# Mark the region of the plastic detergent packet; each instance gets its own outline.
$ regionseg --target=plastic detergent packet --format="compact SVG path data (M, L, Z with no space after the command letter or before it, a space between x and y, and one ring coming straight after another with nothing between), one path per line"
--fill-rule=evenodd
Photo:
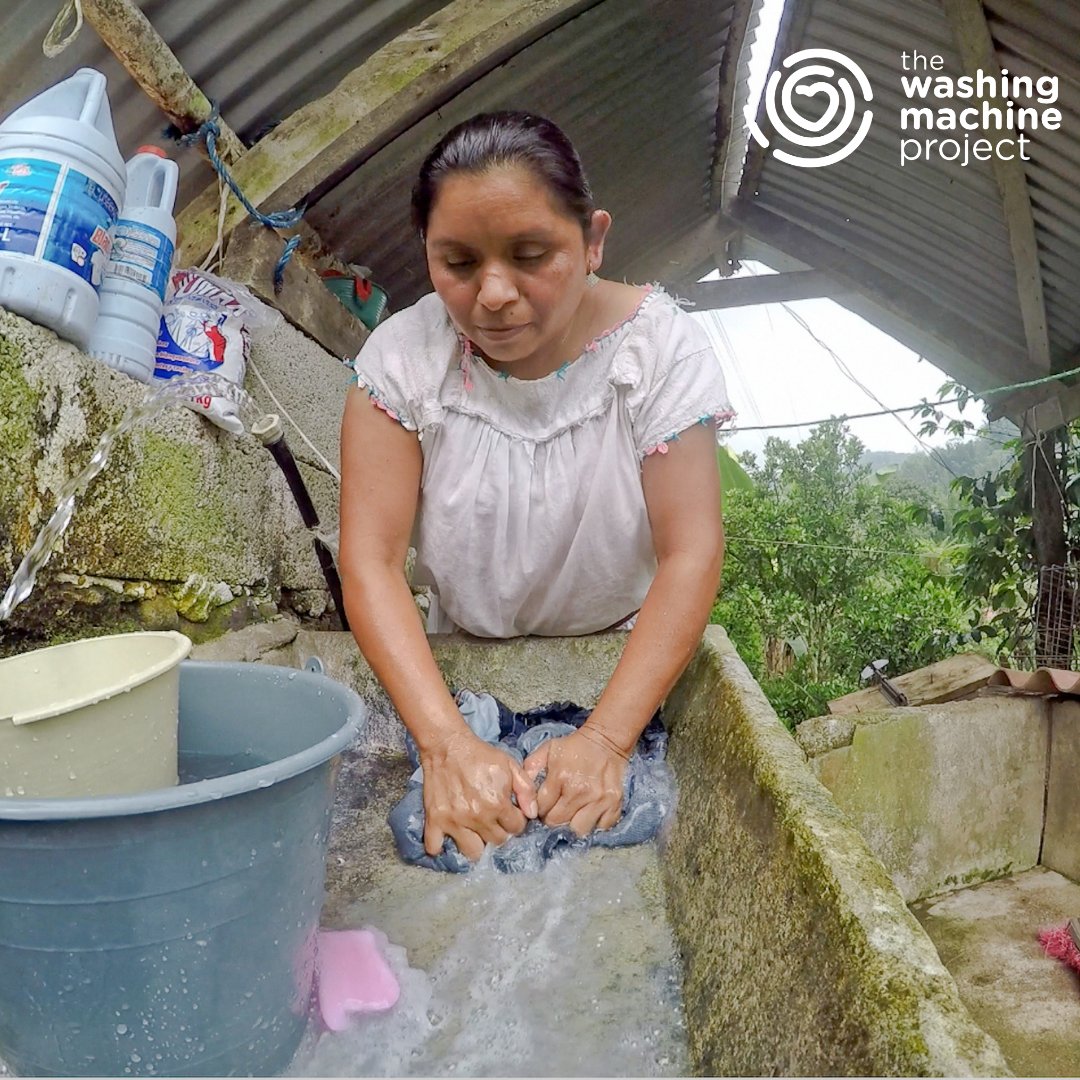
M182 269L174 272L170 279L158 335L154 376L158 379L169 379L198 372L212 372L242 387L244 382L252 335L268 329L280 321L280 314L262 303L243 286L198 269ZM192 398L186 404L232 434L243 434L244 426L235 404L226 398L205 394Z

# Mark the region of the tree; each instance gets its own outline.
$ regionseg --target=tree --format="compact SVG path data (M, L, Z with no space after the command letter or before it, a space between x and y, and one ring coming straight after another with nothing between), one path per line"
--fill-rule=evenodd
M795 447L775 438L767 441L761 465L751 458L745 462L754 488L728 494L725 513L729 545L723 583L713 614L724 626L772 701L790 723L824 712L828 699L858 687L862 666L885 655L893 673L912 669L953 652L967 624L965 607L947 562L942 563L930 529L915 523L907 503L873 480L867 467L859 463L864 448L838 421L819 426L811 436Z

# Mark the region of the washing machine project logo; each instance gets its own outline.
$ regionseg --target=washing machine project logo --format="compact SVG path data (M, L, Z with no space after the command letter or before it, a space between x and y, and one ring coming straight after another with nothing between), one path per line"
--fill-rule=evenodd
M782 63L783 70L774 70L769 77L764 94L766 113L777 136L796 146L811 149L826 147L845 141L839 148L827 155L802 157L774 147L773 154L779 160L798 167L815 168L827 166L846 158L862 143L872 122L872 109L864 108L860 119L856 120L857 108L873 99L871 86L865 74L855 62L837 51L829 49L805 49L788 56ZM826 104L825 113L816 119L803 115L795 100L795 95L808 98L823 97ZM771 144L755 121L750 121L751 136L762 146L768 148Z

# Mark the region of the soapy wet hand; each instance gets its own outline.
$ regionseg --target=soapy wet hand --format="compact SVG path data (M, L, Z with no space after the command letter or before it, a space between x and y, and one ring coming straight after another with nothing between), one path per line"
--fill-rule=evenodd
M441 853L445 837L452 838L463 855L473 863L480 858L487 842L497 846L523 831L528 819L538 816L535 785L517 762L504 751L483 741L469 731L453 735L421 757L424 773L425 851L432 856Z
M621 818L624 778L628 763L625 758L604 739L585 727L570 735L545 741L524 762L525 773L534 781L543 774L543 780L537 794L538 817L548 826L568 825L577 835L586 836L595 829L611 829Z

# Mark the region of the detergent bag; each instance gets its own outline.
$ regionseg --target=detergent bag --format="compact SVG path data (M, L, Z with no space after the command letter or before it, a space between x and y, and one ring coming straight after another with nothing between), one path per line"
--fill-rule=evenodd
M242 387L249 355L251 333L272 324L276 313L264 306L245 287L200 270L184 269L172 274L164 306L156 348L155 379L167 379L199 372L213 372ZM204 394L192 398L187 404L219 426L234 434L243 434L244 428L236 403L219 396Z

